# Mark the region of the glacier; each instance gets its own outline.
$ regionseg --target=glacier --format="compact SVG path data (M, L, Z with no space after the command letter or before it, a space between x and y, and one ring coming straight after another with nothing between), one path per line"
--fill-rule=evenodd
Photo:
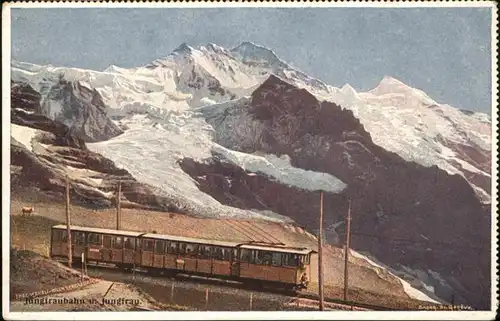
M293 167L288 159L283 156L246 154L230 150L213 142L213 129L204 119L189 111L185 111L160 124L153 125L154 121L144 115L134 115L123 122L130 128L124 134L103 142L86 144L89 149L113 160L117 166L125 169L140 180L157 188L157 192L161 194L177 200L187 209L191 212L206 216L223 216L250 217L274 220L286 220L282 216L275 213L269 216L269 211L264 212L255 210L243 210L223 205L213 198L198 189L196 181L181 169L178 162L184 158L191 158L200 162L209 162L215 152L222 159L240 167L251 173L260 173L287 185L308 190L320 190L337 193L345 188L345 184L330 174L313 172Z

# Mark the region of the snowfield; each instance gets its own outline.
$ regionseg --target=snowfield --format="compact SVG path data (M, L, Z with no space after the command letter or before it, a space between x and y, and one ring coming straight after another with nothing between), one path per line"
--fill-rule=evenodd
M491 178L491 174L479 169L472 163L463 160L453 151L443 144L443 139L458 144L478 147L487 153L491 151L491 120L488 115L481 113L475 113L467 114L451 106L437 103L420 90L412 88L391 77L385 77L376 88L366 93L356 93L352 87L344 87L330 98L344 107L353 111L354 115L359 119L376 144L399 155L407 161L413 161L427 167L436 165L450 174L457 174L465 177L463 169L474 173L478 173ZM483 202L491 202L491 196L482 188L468 181Z

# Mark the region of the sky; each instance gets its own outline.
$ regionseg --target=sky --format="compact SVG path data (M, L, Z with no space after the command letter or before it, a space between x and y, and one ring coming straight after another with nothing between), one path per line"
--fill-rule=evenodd
M333 86L340 87L348 83L358 91L366 91L374 88L384 76L391 76L411 86L422 90L439 103L446 103L458 108L491 113L491 8L210 8L109 8L105 9L87 8L42 9L28 8L14 8L12 12L12 59L34 63L102 70L112 64L122 67L138 67L167 55L184 42L194 47L214 43L229 49L244 41L250 41L272 49L283 60L300 70Z

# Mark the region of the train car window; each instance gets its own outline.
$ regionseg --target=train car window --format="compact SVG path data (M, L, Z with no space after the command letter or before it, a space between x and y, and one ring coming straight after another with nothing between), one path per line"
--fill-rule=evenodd
M125 249L129 249L134 250L135 248L135 241L134 243L135 238L129 237L124 237L124 247Z
M251 250L251 254L250 263L251 263L255 264L257 260L258 250Z
M111 248L112 238L110 235L104 235L103 238L103 246L107 248Z
M154 248L154 240L150 239L144 239L142 243L143 243L143 250L149 252L153 252Z
M282 264L282 253L274 252L272 252L272 265L275 266L281 266Z
M137 249L142 249L142 239L140 238L136 238L135 241L136 242L135 245Z
M101 245L102 243L102 238L100 234L93 233L89 233L88 239L88 243L94 245Z
M85 243L85 233L83 232L79 232L75 231L73 232L72 233L72 242L73 244L84 245Z
M288 266L295 267L299 265L298 255L296 254L284 254L283 257L283 265Z
M223 248L219 247L213 247L212 250L212 258L216 260L223 260L224 258Z
M198 248L199 247L198 244L186 244L186 255L189 256L197 256Z
M268 251L258 250L257 252L256 250L255 260L255 264L260 264L271 265L272 261L272 252Z
M226 247L212 247L212 258L216 260L225 261L230 261L231 257L231 249Z
M184 243L179 243L178 250L178 254L185 255L186 251L186 245L188 244Z
M114 236L116 237L112 237L112 247L115 249L123 249L123 241L121 236Z
M251 260L252 256L252 251L248 249L241 249L240 254L240 261L247 262L251 263L250 262L254 260Z
M204 245L200 245L198 249L198 257L201 259L210 259L211 257L211 247L209 246Z
M62 242L67 242L68 240L68 235L67 231L62 231Z
M231 248L224 248L224 260L227 261L231 261L232 252Z
M262 258L261 255L261 251L253 251L253 256L252 263L259 264L263 264Z
M263 251L263 260L264 264L269 265L271 265L272 261L272 252L267 251Z
M169 244L167 248L167 253L170 254L176 254L177 252L177 250L178 242L169 242Z
M283 254L282 259L282 264L283 266L287 266L289 265L288 263L290 255L291 254L285 254L287 253Z
M54 228L53 233L53 242L62 242L63 240L63 232L65 231L59 230L55 230Z
M155 243L155 248L154 253L157 254L161 255L165 254L165 245L164 241L160 240L156 240Z

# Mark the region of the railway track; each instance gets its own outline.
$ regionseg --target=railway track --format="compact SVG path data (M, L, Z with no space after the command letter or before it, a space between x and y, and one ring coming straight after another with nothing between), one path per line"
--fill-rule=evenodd
M252 292L259 296L272 295L268 299L283 301L284 307L312 310L316 310L319 306L319 298L317 294L304 292L294 293L278 289L262 287L257 284L247 284L235 281L199 276L195 276L181 273L175 276L160 276L150 274L143 270L137 269L134 271L124 271L111 264L99 264L98 266L94 265L87 265L87 273L93 277L97 277L109 280L135 284L141 283L146 287L152 284L157 284L164 287L170 286L172 283L181 284L177 281L182 281L183 286L193 288L201 288L207 285L218 288L223 292L223 289L246 291L246 295ZM387 307L333 298L324 298L325 306L328 310L351 310L355 311L364 310L368 310L389 311L394 309Z
M331 306L348 307L352 310L364 310L385 311L394 311L394 309L389 307L374 305L341 299L329 298L324 298L324 302L330 303ZM300 298L312 300L319 302L319 298L318 295L312 294L304 294L298 293L296 297Z

